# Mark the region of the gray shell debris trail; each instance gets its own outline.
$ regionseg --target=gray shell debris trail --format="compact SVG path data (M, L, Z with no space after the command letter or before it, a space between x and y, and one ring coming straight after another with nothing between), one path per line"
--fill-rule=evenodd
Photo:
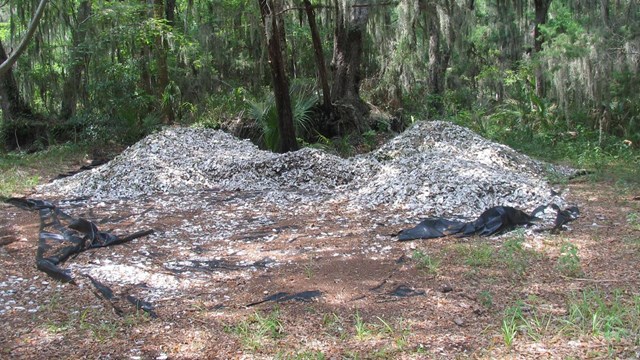
M506 146L489 141L467 129L447 122L434 121L417 123L376 151L348 159L344 159L317 149L306 148L288 154L276 154L261 150L247 140L241 140L218 130L172 127L151 135L131 146L107 164L39 187L40 195L70 198L85 197L101 200L139 197L159 192L179 193L210 189L248 191L263 191L274 200L290 198L293 191L299 201L328 201L347 200L351 210L376 209L393 211L402 210L407 215L457 215L465 217L477 216L488 207L500 205L517 207L529 211L539 205L555 201L560 207L565 205L562 199L554 196L543 176L549 171L560 171L550 165L532 159Z

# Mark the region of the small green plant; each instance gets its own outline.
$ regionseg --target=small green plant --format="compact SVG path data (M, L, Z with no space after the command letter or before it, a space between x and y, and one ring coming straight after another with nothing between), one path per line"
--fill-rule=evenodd
M377 135L376 131L371 129L363 133L362 135L364 143L368 151L373 150L376 146L376 139Z
M270 92L261 100L246 100L249 110L250 115L262 129L261 141L266 148L274 151L278 145L280 138L278 123L278 116L276 108L274 93ZM300 136L307 133L311 130L311 110L319 98L314 93L313 89L299 84L295 84L290 87L290 95L292 104L293 118L294 125L296 132Z
M640 328L640 315L638 307L638 299L636 296L631 303L625 303L622 291L616 290L610 295L596 289L588 289L583 291L580 295L574 295L570 300L568 304L568 314L565 321L567 325L567 330L575 332L579 334L586 334L596 336L603 336L605 339L619 341L622 337L627 337L637 332Z
M273 359L280 360L323 360L327 357L320 351L314 351L306 350L292 354L288 353L282 354L277 354Z
M50 147L46 150L30 154L18 152L6 153L0 153L0 197L11 197L23 192L39 184L41 180L41 175L56 175L62 164L76 162L80 162L86 154L85 147L78 145L61 145Z
M423 270L430 274L437 274L439 269L440 262L441 261L419 250L415 250L411 258L416 262L416 267L421 270Z
M465 264L474 267L490 267L494 262L495 249L491 246L487 244L479 244L475 246L470 246L464 260Z
M362 316L361 316L359 311L357 310L354 317L354 322L355 334L356 338L360 340L363 340L372 334L368 324L363 321Z
M578 254L578 250L577 246L569 242L565 242L561 247L561 253L558 259L558 263L557 265L560 272L564 275L570 277L580 277L584 275L581 267L580 260Z
M522 316L521 311L519 306L513 306L505 309L505 314L502 320L501 330L504 343L509 349L512 346L517 334L518 327L517 320Z
M521 327L524 332L534 341L540 341L543 335L547 334L552 330L553 320L553 315L548 315L540 314L536 311L532 311L530 315L520 317L522 323Z
M325 328L330 335L336 336L342 339L346 338L345 328L343 319L338 314L334 313L323 314L322 323L323 327Z
M304 265L304 270L305 276L307 279L311 279L314 275L316 267L315 262L314 264L313 258L309 258L308 262Z
M238 336L243 345L247 348L255 351L262 347L264 343L270 340L274 340L284 336L284 328L282 323L279 318L280 314L278 308L265 315L259 312L256 312L246 320L244 320L233 326L225 326L224 331L232 333Z
M486 290L483 290L478 294L477 299L478 297L478 302L484 307L488 309L493 307L493 296L491 292Z
M523 243L525 239L524 236L524 230L519 229L513 232L513 236L509 237L503 244L498 254L498 260L506 265L512 273L521 276L525 274L529 263L529 258L535 255L535 253L524 248Z
M632 212L627 215L627 223L635 230L640 230L640 214L636 212Z

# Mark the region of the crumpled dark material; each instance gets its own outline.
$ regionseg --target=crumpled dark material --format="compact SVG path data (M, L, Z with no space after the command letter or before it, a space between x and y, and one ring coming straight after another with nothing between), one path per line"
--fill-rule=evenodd
M10 198L5 202L26 210L39 212L40 220L40 227L38 239L38 247L36 255L36 267L56 280L63 282L76 283L68 270L62 269L59 265L71 257L90 249L122 244L137 238L151 234L153 230L142 231L123 237L100 231L94 223L82 218L73 218L59 209L50 201L19 198Z
M565 224L575 219L579 216L579 209L575 206L562 210L555 204L539 206L530 214L509 206L499 206L493 207L483 212L476 220L469 222L439 218L426 218L413 228L402 230L398 235L399 241L405 241L419 239L428 239L437 238L450 235L456 235L463 237L476 235L481 236L488 236L508 231L513 229L518 226L529 225L536 223L540 220L537 216L549 209L551 209L557 212L555 223L551 231L554 232L560 231Z

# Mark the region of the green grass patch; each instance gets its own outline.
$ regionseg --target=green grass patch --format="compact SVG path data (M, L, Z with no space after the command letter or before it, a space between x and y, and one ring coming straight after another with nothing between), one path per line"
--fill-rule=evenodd
M500 331L505 347L510 348L520 339L543 343L547 340L554 342L560 337L567 340L580 339L587 337L599 338L606 342L612 351L616 351L612 345L619 344L622 340L640 347L640 296L626 294L620 290L605 292L595 288L588 288L579 293L574 293L569 296L566 303L567 314L556 314L540 311L538 301L528 302L519 300L513 305L506 308L500 323Z
M624 296L622 291L616 290L609 294L597 289L587 289L578 294L574 294L570 299L567 306L568 312L565 321L566 325L565 332L576 335L584 334L603 338L607 340L619 341L623 338L633 338L637 344L640 340L640 296L636 295L630 298Z
M287 352L279 353L274 356L274 359L279 360L323 360L327 357L320 351L316 351L304 350L299 352L291 353Z
M20 194L35 186L40 184L42 180L42 176L53 176L65 171L64 165L81 161L85 156L87 148L81 145L69 144L67 145L54 146L44 151L29 154L17 152L4 153L0 154L0 197L6 198L16 194Z
M239 339L245 348L255 351L261 348L271 341L284 337L284 327L280 318L280 313L279 309L275 309L267 314L256 312L247 319L242 321L235 325L229 325L224 327L224 332L235 334Z
M412 255L412 259L415 261L417 269L422 270L430 274L437 275L439 270L440 260L423 252L419 250L415 250Z
M562 244L560 251L561 252L557 262L557 268L563 275L576 278L584 276L584 273L582 269L578 252L578 247L570 242L566 242Z
M495 264L495 248L489 244L483 243L480 243L468 246L464 254L464 264L473 267L479 267L486 268L490 267Z
M523 244L525 239L523 229L515 230L512 235L505 240L498 252L498 261L503 264L515 275L522 276L526 273L531 260L536 258L540 255L532 250L525 248Z
M627 216L627 222L632 229L635 230L640 231L640 213L636 212L630 212Z

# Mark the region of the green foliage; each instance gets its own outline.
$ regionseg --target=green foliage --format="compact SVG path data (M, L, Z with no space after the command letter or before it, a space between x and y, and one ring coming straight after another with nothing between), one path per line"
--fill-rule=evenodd
M225 326L225 331L237 335L245 348L250 349L255 351L264 346L266 342L278 339L284 336L284 328L280 318L280 311L276 309L266 315L259 312L256 312L246 320L241 321L237 324L232 326L231 325Z
M8 197L22 193L35 186L40 184L42 175L47 176L51 176L56 175L62 165L75 162L82 160L86 152L85 146L74 144L50 146L47 150L29 154L18 152L0 153L0 197Z
M481 243L476 245L468 247L465 255L464 262L467 265L474 267L490 267L494 264L495 260L494 255L494 248L488 244Z
M505 314L502 320L501 329L503 340L506 347L510 348L513 344L517 335L518 326L517 323L517 319L521 318L522 314L519 306L514 306L505 310Z
M369 336L370 336L372 332L371 333L370 326L366 323L365 323L359 311L357 309L356 312L354 316L354 323L355 335L358 340L363 340Z
M560 250L561 253L558 259L557 267L562 274L569 277L579 277L584 275L580 262L578 254L578 250L577 246L569 242L565 242L562 246Z
M247 90L242 87L233 88L229 93L221 94L217 94L209 97L193 126L198 127L214 129L219 129L223 123L227 122L231 119L240 116L246 107L247 101Z
M634 230L639 231L640 231L640 213L636 212L630 212L627 216L627 222Z
M537 255L535 252L528 250L523 247L524 237L524 229L518 229L513 232L513 235L506 239L498 253L498 260L506 265L511 272L519 276L523 276L526 272L531 258Z
M330 335L338 337L341 339L345 339L347 335L345 329L344 321L342 317L335 313L329 313L323 315L322 321L322 325L326 332Z
M261 142L264 147L273 151L277 148L280 136L278 125L278 115L276 109L274 93L270 92L261 100L246 100L249 110L250 116L259 124L262 131ZM294 126L297 134L301 136L310 132L311 128L311 109L317 103L318 98L314 91L313 87L303 85L296 83L291 86L289 92L291 98Z
M486 290L484 290L479 293L477 297L480 304L484 307L488 309L492 308L494 304L493 303L493 296L491 292Z
M440 262L440 260L433 257L419 250L415 250L411 258L416 262L416 267L421 270L423 270L430 274L434 274L434 275L438 274Z
M631 302L627 299L625 300L622 292L616 290L611 295L597 289L585 289L581 294L572 296L568 303L568 314L565 319L566 326L565 331L572 334L584 334L596 336L601 336L608 340L613 340L618 341L622 338L635 336L640 328L640 314L638 306L638 296L634 297Z

